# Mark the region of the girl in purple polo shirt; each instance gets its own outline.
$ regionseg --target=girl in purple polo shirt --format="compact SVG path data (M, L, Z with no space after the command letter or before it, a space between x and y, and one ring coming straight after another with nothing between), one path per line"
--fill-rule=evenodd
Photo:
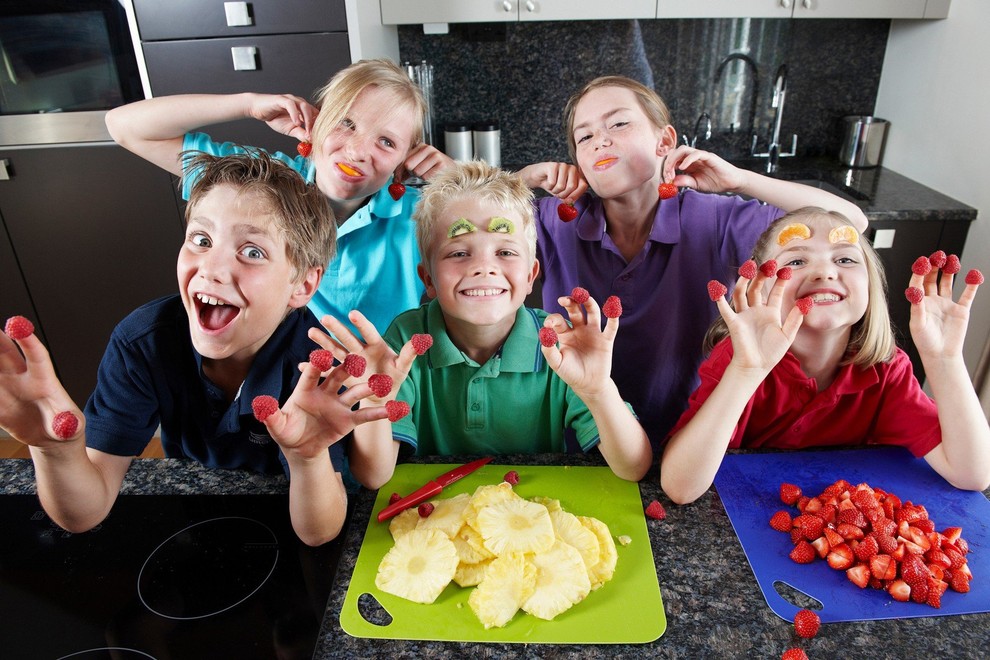
M690 503L709 489L726 449L764 447L797 449L814 446L883 444L904 446L959 489L982 490L990 486L990 429L963 362L962 349L972 303L983 275L971 270L957 303L952 300L953 275L959 271L958 259L940 252L918 259L906 295L912 304L910 330L936 401L922 391L905 352L896 347L887 310L883 269L877 254L841 214L808 207L780 218L763 233L753 252L753 260L742 268L729 305L724 296L725 287L712 281L711 290L721 316L705 340L711 353L700 368L701 384L671 435L661 462L661 487L675 503Z
M581 285L600 301L617 294L623 305L623 327L615 342L612 375L624 399L634 406L656 450L686 406L688 396L696 386L703 336L716 315L705 294L706 281L727 280L748 256L759 234L782 213L812 204L843 212L862 231L868 222L857 206L819 189L775 179L737 168L713 154L679 144L664 101L651 89L628 78L612 76L595 79L569 100L565 114L570 155L577 167L553 162L531 165L519 172L530 187L541 187L555 195L538 201L537 216L544 306L548 311L564 313L556 301ZM682 188L677 196L661 200L657 189L662 182ZM576 203L576 219L565 222L558 208L567 201ZM718 193L741 193L752 199Z

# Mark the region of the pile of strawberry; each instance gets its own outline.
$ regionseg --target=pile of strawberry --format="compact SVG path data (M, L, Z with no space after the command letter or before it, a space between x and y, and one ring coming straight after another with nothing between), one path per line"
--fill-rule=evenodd
M793 517L785 510L774 513L769 522L773 529L789 534L794 547L789 558L798 563L811 563L817 558L825 559L833 569L845 571L849 580L861 588L870 587L887 591L893 599L904 602L910 600L937 608L941 606L941 596L948 588L961 593L969 592L972 575L967 563L968 544L961 535L962 527L949 527L938 533L925 507L908 501L903 502L895 495L863 483L854 487L845 480L838 480L816 497L807 497L793 484L783 483L780 487L780 499L787 505L796 506L800 514Z

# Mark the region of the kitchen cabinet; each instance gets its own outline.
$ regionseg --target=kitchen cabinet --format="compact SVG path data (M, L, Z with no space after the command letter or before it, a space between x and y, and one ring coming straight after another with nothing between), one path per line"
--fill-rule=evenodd
M0 323L4 323L12 316L17 315L27 317L34 325L36 334L44 341L44 334L30 296L7 232L6 225L0 217L0 281L3 293L0 297ZM0 190L2 190L7 181L0 181Z
M612 0L604 4L598 0L488 0L484 2L464 2L460 0L381 0L382 24L394 24L497 22L612 19L655 18L657 14L657 0Z
M943 18L947 17L950 0L658 0L657 18L732 18L736 17L763 18L853 18L858 19L873 18L902 19Z
M134 308L157 297L176 292L175 259L185 231L173 176L112 143L94 143L82 146L0 148L0 159L9 161L10 178L0 182L0 212L6 232L0 237L0 275L3 279L2 312L32 316L31 302L60 379L77 404L83 407L95 384L97 369L113 327Z

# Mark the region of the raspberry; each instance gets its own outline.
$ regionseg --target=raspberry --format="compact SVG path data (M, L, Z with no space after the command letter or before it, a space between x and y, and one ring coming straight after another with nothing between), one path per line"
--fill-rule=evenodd
M322 372L328 371L333 366L333 355L331 351L324 349L318 349L311 352L309 356L309 362L318 368Z
M267 395L261 395L254 398L252 402L252 409L257 420L263 422L278 410L279 406L278 402L274 397Z
M390 505L402 499L402 496L395 492L393 492L390 496L388 501Z
M646 516L656 520L664 520L666 517L666 511L660 502L656 500L652 500L646 508L645 511Z
M727 286L716 280L710 280L707 285L709 297L714 302L723 297L727 292Z
M301 141L297 146L297 151L300 155L304 157L308 157L312 150L312 144L307 141Z
M539 331L539 340L542 346L549 348L557 344L558 338L557 334L551 327L542 327Z
M605 302L602 308L603 314L608 318L620 318L623 312L620 298L617 296L610 296Z
M912 272L917 275L923 276L928 274L931 271L932 265L930 261L927 257L921 256L916 259L912 266Z
M982 273L977 269L971 269L967 274L965 278L966 284L973 285L979 285L984 283L984 277Z
M787 511L780 510L773 514L769 521L770 527L778 531L787 533L792 529L792 519L790 515Z
M938 250L929 256L929 260L933 268L942 269L946 263L947 257L946 253L942 250Z
M741 277L752 280L756 277L758 268L755 261L751 259L743 263L738 270L738 275Z
M786 281L791 279L793 272L791 268L786 266L779 269L776 274L777 279Z
M799 637L809 639L815 636L819 629L821 621L818 615L812 611L807 609L802 609L797 612L794 618L794 623L795 631Z
M942 270L947 274L953 275L961 271L961 265L957 255L949 255L947 258L946 263Z
M60 439L68 439L75 435L78 429L79 422L76 416L72 412L64 411L57 414L54 418L52 424L52 429L56 437Z
M772 277L776 274L777 270L777 264L776 260L771 259L760 265L759 270L764 276L768 278Z
M799 309L803 315L807 315L811 310L814 305L813 300L809 297L803 297L805 298L798 299L795 304Z
M411 338L412 345L417 355L423 355L433 344L433 339L431 335L427 334L414 334Z
M672 183L665 182L658 185L658 193L661 200L669 199L677 196L678 192L677 186Z
M22 316L13 316L8 319L6 323L4 332L13 340L21 340L31 335L34 331L34 326L28 319Z
M917 287L910 287L905 290L905 296L911 303L916 305L921 303L924 297L924 293L923 290Z
M431 515L435 508L433 504L429 502L424 503L419 505L418 510L419 516L423 518L429 517Z
M386 402L385 407L388 414L388 420L391 422L395 422L407 416L410 411L410 407L408 403L403 401L393 401L391 400Z
M570 294L570 297L575 304L583 305L590 297L590 293L585 289L581 287L575 287Z
M503 481L508 483L511 485L517 485L520 480L518 472L513 470L506 473L503 478Z
M386 397L391 392L393 385L393 380L390 376L383 374L374 374L369 377L367 382L372 391L377 397L382 398Z
M366 369L367 363L366 359L362 355L351 353L347 355L342 364L343 370L353 377L361 377L364 373Z

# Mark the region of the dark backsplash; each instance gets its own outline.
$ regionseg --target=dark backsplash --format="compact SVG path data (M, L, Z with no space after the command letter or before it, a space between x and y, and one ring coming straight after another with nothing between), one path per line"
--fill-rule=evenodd
M400 58L414 63L424 60L434 64L434 115L441 149L443 122L497 119L501 124L502 164L519 165L546 160L568 160L561 113L569 96L594 77L609 74L627 75L655 88L668 103L678 135L694 136L696 122L703 111L714 119L711 141L698 137L698 145L730 159L748 155L753 134L759 135L759 149L765 150L773 119L771 103L775 74L781 64L787 64L787 95L780 136L789 150L791 133L797 133L799 155L838 154L841 116L873 113L890 24L889 20L702 19L678 20L531 22L496 24L452 24L448 35L424 35L420 25L399 27Z

